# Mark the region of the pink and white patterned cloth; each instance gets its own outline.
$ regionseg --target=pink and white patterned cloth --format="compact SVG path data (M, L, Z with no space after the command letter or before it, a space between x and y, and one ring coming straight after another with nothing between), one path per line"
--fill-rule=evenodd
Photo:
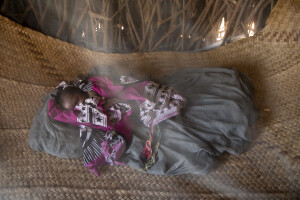
M48 113L50 117L56 120L72 124L77 126L86 125L90 127L107 131L114 129L123 134L129 142L131 136L131 125L132 123L130 118L134 105L138 104L138 108L140 113L140 119L146 126L150 127L159 123L164 120L176 115L180 112L180 109L184 107L186 100L173 88L158 84L151 81L147 81L139 82L128 85L116 85L106 77L97 77L99 76L88 79L92 84L91 89L97 92L102 98L88 98L84 104L78 104L74 110L62 110L56 103L54 99L49 100L48 105Z
M151 127L165 120L178 114L181 108L185 107L186 100L173 88L158 84L152 81L147 81L139 82L135 79L127 79L123 76L121 77L124 83L123 85L115 85L112 81L105 77L91 77L88 83L84 84L80 81L73 85L77 86L85 91L96 91L100 96L86 99L84 103L80 103L72 110L63 110L52 98L48 102L48 113L50 117L56 120L74 125L80 127L81 133L86 132L90 132L90 128L97 129L107 134L114 131L124 136L128 143L131 138L133 123L131 117L134 108L138 109L140 114L140 119L146 126ZM85 165L97 175L96 166L100 166L108 163L111 164L119 162L109 162L112 151L105 151L113 148L106 145L112 143L110 140L99 136L94 142L101 146L102 150L87 163ZM121 139L117 144L121 145L117 152L123 153L124 148ZM119 156L113 158L117 160ZM61 87L66 84L60 84ZM133 105L138 105L137 108ZM55 95L56 92L51 93ZM90 151L88 154L92 154Z
M126 149L126 145L124 137L120 134L118 134L113 130L105 132L101 130L92 129L86 126L80 126L80 137L82 142L83 156L82 155L83 161L83 165L86 167L97 176L99 175L98 171L98 167L106 165L106 164L111 165L124 165L126 164L118 161L118 160L122 155Z
M167 119L178 114L180 109L184 107L186 100L181 96L178 93L175 89L149 81L145 87L144 95L147 99L143 103L139 105L141 121L147 126L150 127L157 124L162 121Z

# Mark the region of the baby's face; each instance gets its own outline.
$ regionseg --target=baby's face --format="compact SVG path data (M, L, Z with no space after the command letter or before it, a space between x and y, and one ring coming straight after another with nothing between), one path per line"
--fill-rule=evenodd
M85 92L81 91L77 91L75 92L66 94L63 98L62 101L62 107L63 105L64 109L69 110L73 110L78 103L83 103L87 98L87 94Z

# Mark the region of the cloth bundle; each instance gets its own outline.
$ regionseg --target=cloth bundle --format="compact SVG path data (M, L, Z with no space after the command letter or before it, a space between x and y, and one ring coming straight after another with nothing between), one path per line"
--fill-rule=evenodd
M177 71L163 78L164 84L170 86L169 88L161 84L156 85L149 81L139 81L129 78L122 78L123 84L114 84L115 78L99 77L105 68L93 68L88 80L92 82L92 89L101 96L96 108L107 116L107 127L96 125L91 121L87 123L80 123L77 116L81 113L80 109L72 110L61 110L50 97L43 99L44 105L35 118L29 137L29 144L34 150L43 151L61 157L80 157L83 153L79 132L80 124L91 128L94 135L94 129L103 133L97 143L102 149L102 143L106 140L105 135L113 129L117 135L123 136L127 149L123 152L123 146L119 151L124 154L119 157L112 157L113 163L107 158L111 156L104 156L101 163L106 164L117 164L125 163L131 167L152 174L169 175L190 173L197 174L205 174L214 168L216 157L225 152L237 155L245 152L253 136L253 126L257 119L257 110L253 102L254 91L250 80L243 74L233 69L225 68L196 68ZM173 114L167 114L165 120L163 110L167 110L171 103L175 108ZM150 109L146 110L145 104L146 100L150 102ZM142 120L143 115L150 116L150 120ZM115 142L107 140L107 144L112 144ZM106 152L113 152L112 147ZM172 88L176 88L182 96L178 93ZM164 120L159 122L159 118ZM110 71L110 74L116 74Z
M134 105L139 105L135 107L140 111L140 119L146 126L151 127L162 121L174 116L178 114L185 103L185 99L179 95L177 91L172 88L149 81L138 82L138 80L130 77L121 76L120 82L126 85L115 85L110 79L103 77L92 77L87 82L79 80L73 83L62 82L51 94L52 98L57 95L57 91L61 86L62 90L68 87L77 87L86 92L92 91L96 91L99 96L92 97L88 98L83 102L76 105L74 110L63 110L57 103L54 98L48 101L48 113L51 118L59 121L69 123L80 127L80 131L81 135L94 135L91 140L92 147L83 145L83 155L84 159L88 158L86 154L90 155L89 163L83 164L98 176L97 167L108 163L112 166L115 162L108 161L108 158L113 158L117 152L117 159L121 156L125 149L126 145L124 141L111 141L111 137L105 137L113 132L120 137L125 136L127 143L129 142L132 134L132 123L130 118ZM145 155L146 149L144 149L141 156L142 163L146 163L153 153ZM147 151L152 152L151 147L146 145ZM116 143L121 147L116 149L115 145L108 146ZM92 131L92 128L100 131ZM84 137L89 139L91 137Z

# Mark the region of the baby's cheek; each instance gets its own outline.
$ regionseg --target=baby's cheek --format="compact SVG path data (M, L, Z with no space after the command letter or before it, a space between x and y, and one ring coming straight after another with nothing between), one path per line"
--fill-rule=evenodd
M65 103L64 101L63 107L68 110L70 110L74 109L75 106L74 103L67 101Z

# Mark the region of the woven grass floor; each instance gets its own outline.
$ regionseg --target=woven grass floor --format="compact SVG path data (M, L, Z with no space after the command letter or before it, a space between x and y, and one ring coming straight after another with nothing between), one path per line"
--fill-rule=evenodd
M300 88L299 84L300 76L300 2L296 0L279 0L272 12L264 29L253 37L211 51L199 53L177 53L171 52L123 54L110 54L95 52L69 44L23 27L4 17L0 17L0 161L0 199L189 199L216 199L220 198L261 199L296 199L300 192L300 172L299 168L300 148L299 136L300 128L300 111L299 107ZM221 164L215 171L206 176L198 176L188 175L165 177L145 174L125 166L104 167L99 177L95 176L82 166L81 159L62 159L31 150L27 143L28 132L35 114L40 105L40 98L54 87L62 80L72 80L77 74L87 72L93 65L103 65L115 66L119 70L147 73L157 78L178 68L189 67L206 67L225 66L234 67L248 75L254 82L257 94L255 100L260 110L260 119L257 130L257 136L249 150L241 156L224 155L220 160Z

